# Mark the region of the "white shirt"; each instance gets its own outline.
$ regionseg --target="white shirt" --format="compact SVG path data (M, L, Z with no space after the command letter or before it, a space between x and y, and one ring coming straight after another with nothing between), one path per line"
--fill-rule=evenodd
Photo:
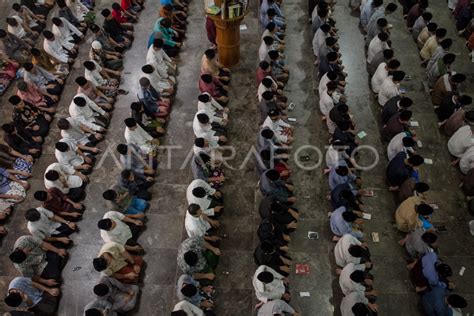
M387 101L391 98L396 96L400 94L399 89L399 84L395 84L392 79L392 76L388 76L381 85L378 96L378 101L379 105L384 106Z
M386 68L386 62L382 62L377 68L371 80L372 91L375 93L379 93L380 88L383 83L388 76L388 72Z
M320 96L323 95L324 92L327 91L327 83L328 83L331 81L328 77L328 72L321 77L318 88L319 94Z
M321 113L325 116L328 116L330 111L334 106L334 102L332 98L327 92L327 87L326 89L320 96L319 106L320 108Z
M78 93L73 97L69 107L69 113L71 117L81 120L81 119L88 121L94 121L96 116L103 115L107 113L101 108L93 101L84 94L82 93ZM74 102L74 98L81 97L85 99L86 103L84 107L77 106Z
M215 136L215 132L212 128L213 116L208 115L209 119L209 123L205 124L200 123L197 117L198 114L208 114L203 110L199 110L195 115L193 121L193 130L196 137L199 138L201 137L207 139L211 144L211 142L215 145L219 141L219 137Z
M60 163L51 163L46 169L44 174L48 173L48 171L52 170L56 171L66 179L67 187L63 186L62 182L59 181L59 179L55 181L50 181L44 178L44 182L46 189L54 188L58 188L63 194L68 194L70 188L76 188L81 187L83 183L82 179L78 176L74 175L76 171L72 168Z
M94 87L101 85L106 84L106 79L103 78L100 72L102 68L98 63L92 60L88 60L95 64L95 69L91 71L85 68L85 78L89 81L94 85Z
M343 297L340 307L341 312L341 316L354 316L354 314L352 311L352 307L357 303L361 303L368 304L368 300L365 296L364 293L357 292L353 292Z
M131 143L134 144L139 147L142 154L149 154L154 148L151 143L153 139L153 137L146 132L142 127L137 124L134 130L130 130L127 126L124 132L124 136L127 142L127 143Z
M269 45L268 47L262 39L259 49L258 53L259 55L259 61L264 61L270 62L270 59L268 54L269 50Z
M62 26L57 27L54 23L52 26L52 32L55 36L55 38L61 42L63 46L69 49L74 47L74 44L70 42L73 38L72 34L74 34L80 37L84 34L81 32L72 24L66 19L62 17L60 17L60 18L62 22Z
M52 220L54 216L54 213L42 207L37 207L36 209L41 215L39 220L35 222L28 221L27 228L31 235L43 239L49 237L53 234L57 233L57 228L61 227L61 223Z
M55 150L55 157L59 163L72 168L77 167L81 165L85 162L82 156L78 154L77 155L76 149L77 151L77 147L69 142L61 140L63 142L67 143L69 147L67 151L66 152L62 152L56 149Z
M358 292L363 294L364 296L365 290L366 288L361 284L353 282L350 278L350 276L353 272L357 270L355 264L353 263L348 263L342 270L339 279L339 284L344 295L347 295L352 292Z
M71 1L73 0L66 0L67 7L68 6L71 10L72 12L80 22L84 21L84 17L90 10L79 0Z
M463 155L460 160L459 164L460 170L463 174L467 174L467 173L470 169L474 167L474 146L470 146Z
M325 41L327 37L327 33L324 33L321 28L318 28L312 40L312 44L313 52L316 57L319 57L319 50L322 45L325 44Z
M81 124L77 119L70 117L66 118L66 119L69 123L69 129L65 130L61 130L61 137L69 142L73 142L77 147L78 144L82 145L86 145L89 141L88 136L80 127L80 123Z
M278 142L287 143L288 141L288 135L284 134L284 129L291 127L290 125L286 123L281 119L280 119L276 121L272 121L270 117L268 115L267 117L263 124L262 123L262 128L268 127L269 128L274 132L275 136L278 140Z
M156 51L152 45L148 50L146 57L146 63L152 65L159 74L161 78L168 78L168 65L171 61L170 57L169 57L163 49Z
M457 130L450 138L447 145L450 153L452 155L459 158L464 154L466 150L474 144L474 142L471 128L469 125L465 125Z
M166 89L170 89L171 87L171 83L164 77L162 77L161 73L156 69L158 68L154 68L154 71L150 74L143 73L144 77L148 78L151 84L155 89L161 93ZM168 76L166 73L166 77Z
M345 267L349 263L353 263L357 265L359 269L365 269L364 264L360 264L360 258L353 257L348 251L351 245L359 245L363 244L355 237L350 234L344 234L341 238L337 243L334 249L335 259L337 265L341 267Z
M335 168L339 166L345 166L348 164L345 162L345 158L347 158L347 155L344 150L340 151L336 150L333 146L334 145L330 145L327 150L325 158L326 164L328 168Z
M257 269L253 277L252 283L254 288L257 299L265 303L269 301L269 300L280 299L285 292L285 288L283 280L284 276L280 274L271 268L264 265L260 265ZM265 284L263 282L259 281L257 277L261 272L269 272L273 275L274 279L271 283Z
M186 314L186 316L204 316L204 314L203 310L189 302L185 300L178 302L174 307L173 311L184 311Z
M188 204L198 204L203 212L209 216L214 216L214 209L209 207L211 203L211 200L209 196L215 195L216 190L211 187L208 183L203 180L199 179L194 179L189 185L186 192L186 196ZM199 187L203 188L206 192L206 196L201 198L195 197L192 193L193 190Z
M196 217L192 216L187 210L185 218L185 227L188 237L201 237L205 235L206 235L207 230L211 228L211 226L202 216Z
M393 137L389 143L387 147L387 154L389 161L393 159L398 153L404 151L404 152L408 152L408 151L412 152L414 151L410 148L404 147L403 142L403 138L407 137L407 136L406 132L401 132Z
M382 42L376 35L371 41L368 48L367 58L367 62L370 63L376 54L388 48L389 48L387 42Z
M100 235L102 239L105 243L110 242L114 242L124 246L129 239L133 237L129 227L123 220L126 216L116 211L110 211L104 214L103 219L110 219L115 222L116 226L108 231L100 229Z
M68 63L69 56L67 51L62 47L62 43L56 38L52 39L54 40L49 40L45 38L43 42L43 48L45 52L55 59L63 63Z
M208 102L204 102L198 101L197 107L198 111L202 111L208 115L209 117L213 116L213 121L216 122L221 123L222 119L216 115L217 111L222 111L223 107L216 101L206 92L205 94L206 94L210 97L210 101Z
M21 39L21 38L25 37L27 33L26 32L23 27L23 19L18 16L15 15L10 17L14 19L17 21L17 26L13 27L9 25L7 25L7 28L8 32L16 36Z

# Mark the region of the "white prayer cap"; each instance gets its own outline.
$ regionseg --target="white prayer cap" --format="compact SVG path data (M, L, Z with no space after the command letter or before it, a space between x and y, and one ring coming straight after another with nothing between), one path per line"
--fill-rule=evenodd
M100 42L98 41L93 41L92 44L92 48L98 50L102 48L102 46Z

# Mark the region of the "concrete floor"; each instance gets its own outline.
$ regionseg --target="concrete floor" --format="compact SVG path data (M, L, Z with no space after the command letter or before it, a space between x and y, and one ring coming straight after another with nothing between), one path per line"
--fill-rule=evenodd
M147 228L139 240L147 252L144 258L147 263L139 306L133 314L160 316L169 314L175 300L174 287L179 271L176 267L177 248L186 235L183 224L186 207L185 190L192 178L188 166L182 167L191 149L193 136L191 124L196 109L197 85L201 55L208 46L202 14L202 2L194 1L191 6L190 22L179 66L179 86L164 144L180 147L163 154L161 168L154 188L152 206L148 212ZM230 236L221 243L222 256L217 272L217 314L227 316L255 314L253 307L256 302L250 280L255 268L252 255L257 242L255 232L260 220L257 211L260 198L256 185L257 181L253 159L243 168L239 168L256 138L257 124L255 74L260 34L255 2L252 11L243 21L249 28L241 33L242 62L232 73L229 134L230 144L236 148L236 156L228 163L236 169L227 168L225 189L226 209L219 232ZM379 291L380 315L420 315L417 298L408 279L403 250L396 242L403 236L395 230L393 218L396 202L387 189L384 178L386 164L385 149L380 140L378 106L369 91L362 36L357 28L358 18L351 16L346 3L338 3L335 11L344 63L349 74L347 92L351 109L359 128L369 135L363 140L377 149L381 157L380 163L373 169L362 174L366 187L374 190L377 196L363 200L374 217L366 223L366 233L379 232L381 243L369 243L374 263L375 286ZM420 67L416 47L403 25L400 10L388 18L394 26L391 38L402 67L413 79L403 84L414 101L414 118L420 122L418 133L423 142L422 155L434 159L434 165L422 167L421 178L432 187L431 197L440 207L433 220L446 225L448 232L439 235L441 255L453 268L457 292L466 297L470 305L464 312L474 312L474 291L470 285L474 282L474 239L469 233L467 222L472 219L466 210L462 195L458 188L459 173L449 165L450 158L446 149L447 138L439 133L428 94L423 84L425 70ZM92 288L98 276L90 263L101 245L96 223L106 210L100 193L115 182L119 172L114 159L114 145L123 140L123 119L128 116L130 102L134 101L140 66L144 65L146 41L157 16L158 0L148 0L146 9L136 27L136 41L125 57L125 74L123 84L131 93L118 99L107 138L100 146L105 150L100 163L91 176L86 203L88 210L79 226L82 231L72 236L76 245L70 250L70 259L63 273L62 297L58 316L81 315L84 305L93 298ZM291 304L307 316L338 315L341 296L334 270L333 247L327 217L330 206L325 197L329 189L321 168L306 172L294 166L293 180L297 188L298 207L302 214L298 229L292 236L291 253L294 263L309 263L311 272L308 276L290 275ZM291 77L285 88L288 98L298 106L290 115L297 118L295 146L314 145L324 150L329 136L319 114L316 78L312 61L310 26L307 22L306 3L300 0L284 0L283 9L288 19L286 61L291 70ZM18 274L6 255L17 237L26 233L23 211L36 204L32 200L32 192L43 187L42 174L46 166L54 160L52 145L58 138L58 130L53 128L47 141L45 153L35 166L27 201L17 208L7 226L11 233L2 241L0 261L0 293L5 293L9 281ZM454 68L468 74L468 81L463 90L472 94L474 66L468 59L463 40L455 35L454 24L443 1L431 2L431 9L437 23L448 29L455 42L452 51L459 53ZM64 117L75 90L74 78L83 72L80 61L70 76L59 107L58 117ZM320 240L307 240L308 230L319 231ZM81 46L81 61L88 52L89 43ZM101 0L96 11L110 4L111 0ZM467 268L463 277L456 275L462 265ZM300 291L310 291L311 297L299 297ZM8 112L3 105L0 121L4 120ZM370 156L363 154L361 159L368 161ZM0 99L5 104L8 94ZM0 312L5 309L0 299Z

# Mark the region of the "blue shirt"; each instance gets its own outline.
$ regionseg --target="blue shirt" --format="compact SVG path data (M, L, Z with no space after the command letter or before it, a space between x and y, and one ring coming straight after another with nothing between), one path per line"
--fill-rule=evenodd
M423 229L427 230L431 228L433 228L433 226L430 222L428 217L428 219L423 216L419 215L418 217L420 221L421 221L423 225Z
M361 25L365 28L367 27L369 21L371 16L373 13L374 9L372 5L372 0L369 0L364 6L361 11L360 20Z
M440 287L433 287L430 291L424 294L421 299L422 306L426 316L449 316L453 315L453 310L445 303L445 297L450 293L447 289Z
M356 180L356 176L352 174L349 174L345 176L342 176L338 175L335 168L332 168L329 174L329 185L331 190L332 190L339 185L347 183L350 184Z
M33 286L31 278L23 277L16 277L10 282L8 290L15 289L20 291L27 295L32 301L32 305L30 306L27 305L26 302L22 302L19 307L25 308L29 308L33 307L39 303L42 299L43 291L38 289Z
M5 168L0 168L0 194L6 194L11 188L9 184L10 184L9 173Z
M338 236L342 236L345 234L350 234L355 237L360 239L363 236L361 232L355 231L352 230L352 224L348 222L347 222L343 219L342 214L347 211L346 207L342 206L332 212L330 219L330 226L331 230L334 234Z
M446 288L446 283L441 281L439 278L438 272L436 270L435 266L438 261L438 255L434 252L430 253L428 253L423 256L421 260L422 260L422 271L424 276L427 280L430 286L435 287L439 287Z

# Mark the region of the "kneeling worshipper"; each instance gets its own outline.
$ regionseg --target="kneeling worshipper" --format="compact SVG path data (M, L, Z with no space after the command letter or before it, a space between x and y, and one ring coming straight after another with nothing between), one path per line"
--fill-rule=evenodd
M73 143L84 151L88 151L93 153L97 153L98 151L97 147L95 147L103 138L104 128L98 125L94 125L90 124L95 129L91 129L87 126L76 119L71 117L59 119L57 125L61 131L61 135L62 139L68 142Z
M39 66L33 64L28 62L23 65L23 67L25 70L24 77L24 81L30 84L34 84L40 89L43 94L48 96L55 101L59 100L58 99L58 95L61 93L62 89L63 80L50 73Z
M122 167L124 169L132 170L135 173L140 175L153 177L156 173L155 167L155 161L147 162L140 154L140 148L133 144L120 144L117 146L117 150L120 155L119 160Z
M290 300L290 294L288 291L288 279L271 268L264 265L260 265L257 269L254 274L252 283L254 288L257 299L263 304L273 300L281 299L287 302L291 301Z
M174 76L176 72L177 67L176 60L169 57L163 49L164 43L162 39L155 39L152 46L148 50L146 58L146 63L152 65L155 69L159 73L161 78L165 79L169 79L175 83L176 83L176 79Z
M194 133L197 138L203 137L210 142L221 145L227 142L226 131L225 125L226 127L227 120L223 120L219 123L215 121L213 116L209 117L204 110L196 112L193 122L193 129Z
M139 283L140 273L144 262L142 257L132 255L125 250L124 246L114 242L107 242L102 247L99 252L97 257L93 259L93 265L96 271L101 272L102 275L112 277L124 283Z
M77 202L85 198L84 185L88 181L88 177L79 172L62 164L58 163L51 163L46 169L44 175L44 182L46 189L57 188L63 193L67 195L72 201Z
M267 241L263 241L256 248L254 252L254 261L257 266L264 265L269 267L273 269L282 275L288 277L290 272L290 268L291 260L288 256L284 255L284 252L279 252L273 244Z
M118 182L119 186L128 190L129 194L139 197L146 200L151 200L151 194L147 191L152 185L154 180L153 177L146 177L140 174L138 174L130 170L123 170L120 174L119 180Z
M468 304L466 300L459 295L455 294L451 294L451 291L445 288L439 287L434 287L430 291L423 294L421 298L421 303L424 313L429 316L440 315L448 315L459 316L464 313L460 309L466 308Z
M212 236L210 232L211 228L218 228L220 225L219 221L211 219L206 215L204 214L202 210L198 204L190 204L187 210L185 220L185 227L188 237L193 237L197 236L202 237L207 241L212 242L218 242L221 238L217 236Z
M334 250L336 264L340 267L344 267L348 264L352 262L357 270L367 270L372 267L372 263L370 259L370 253L366 243L363 243L351 234L345 234L340 238L335 247Z
M419 259L427 253L431 252L435 252L437 249L436 240L437 242L437 237L432 231L426 231L423 227L419 227L407 235L405 246L407 252L412 259Z
M386 174L387 180L390 186L389 189L391 191L395 191L399 190L400 186L404 181L410 177L418 178L418 167L424 163L424 158L418 155L411 155L409 158L406 152L400 152L392 159L387 167Z
M296 200L293 193L293 185L289 184L284 181L280 179L280 175L277 170L273 169L269 169L263 173L260 178L260 190L264 196L270 196L281 202L285 202L291 204L295 202Z
M201 73L210 73L213 77L218 79L222 84L228 84L230 81L230 70L219 63L216 56L216 50L212 49L205 50L205 52L201 60Z
M136 285L122 283L114 278L106 276L102 276L94 287L93 289L94 293L98 296L100 300L104 300L112 304L111 311L119 313L123 313L127 312L131 310L135 307L140 288Z
M222 214L224 207L223 196L222 192L215 189L210 186L206 181L200 179L196 179L191 182L187 188L186 195L187 200L188 204L195 204L199 205L204 214L212 217L219 216Z
M34 194L34 198L38 201L42 202L42 207L46 208L52 212L56 215L67 218L72 221L76 221L80 219L86 207L83 204L72 201L67 195L62 193L58 188L54 187L44 191L36 191Z
M91 156L83 153L78 147L71 143L60 141L55 144L55 157L59 163L61 163L68 167L72 168L84 174L91 174L95 159Z
M340 308L341 312L341 316L376 316L378 308L377 304L369 302L367 298L364 293L356 292L352 292L343 297Z
M263 316L284 315L288 315L297 316L301 315L301 314L297 312L286 302L280 299L275 300L269 301L262 305L261 306L258 310L257 316Z
M149 79L145 77L141 77L139 81L139 90L137 95L139 100L143 105L144 110L146 114L152 117L167 118L170 112L170 103L169 99L162 98L160 94L151 84Z
M22 310L30 311L38 315L53 315L56 311L58 303L58 297L60 294L60 289L56 287L49 287L38 282L33 281L31 278L25 277L15 277L9 284L8 289L8 293L4 300L7 306Z
M6 169L0 167L0 218L5 218L11 211L11 207L16 204L21 202L25 199L26 195L26 189L29 188L28 182L21 180L17 178Z
M50 286L54 286L60 283L61 271L66 262L67 254L66 250L58 248L49 243L44 241L37 237L29 235L25 235L18 238L15 243L9 257L15 267L23 277L30 277L34 281Z
M176 286L176 295L179 300L184 300L188 301L194 305L200 307L206 311L211 311L215 308L214 301L212 296L215 291L213 285L201 286L199 282L193 279L190 275L186 274L182 274L178 279Z
M109 124L110 114L108 113L85 95L85 94L80 93L75 96L70 104L69 109L69 113L71 117L76 119L83 124L89 127L90 126L98 125L105 128Z
M193 279L198 280L202 284L208 284L215 279L215 270L218 264L221 253L219 249L206 242L202 237L189 237L181 243L180 247L178 248L177 261L178 266L183 273L191 275Z
M205 92L209 93L212 97L222 105L226 105L229 101L229 97L227 95L227 87L222 84L219 80L214 78L210 73L201 74L199 81L199 88L201 93L205 93Z
M109 210L120 212L126 215L132 215L133 218L142 219L144 218L144 211L149 207L149 203L144 199L142 199L137 196L131 196L127 189L123 188L117 185L112 189L107 190L103 193L103 197L106 201Z
M339 280L339 284L344 295L347 295L353 292L357 292L362 293L371 300L376 296L376 291L372 287L374 277L364 271L356 269L356 265L353 263L348 263L342 270L340 274Z
M75 81L78 85L77 94L83 94L85 95L100 107L107 111L111 110L113 107L114 98L108 97L97 88L88 80L84 77L78 76Z
M332 232L335 236L333 237L333 241L337 241L346 234L349 234L360 240L364 236L361 225L364 223L358 214L361 214L361 212L348 210L345 206L341 206L332 212L330 218L330 227Z
M134 118L128 118L124 120L126 126L124 134L125 140L129 143L133 144L139 147L141 154L146 155L150 157L156 156L156 152L160 143L158 139L155 139L151 136L140 126L137 123Z
M60 40L56 38L52 32L48 31L44 31L43 34L44 38L43 47L44 51L52 58L57 61L63 64L72 64L74 60L77 55L77 52L75 53L71 50L64 48Z
M137 243L138 233L142 230L143 222L114 211L108 211L98 223L97 225L100 230L100 236L105 243L110 242L114 242L123 246L128 251L139 252L144 249Z
M76 224L72 223L42 207L38 207L27 210L25 214L25 219L28 221L27 228L31 235L46 241L61 241L61 237L67 237L77 230ZM64 241L69 238L65 238Z

